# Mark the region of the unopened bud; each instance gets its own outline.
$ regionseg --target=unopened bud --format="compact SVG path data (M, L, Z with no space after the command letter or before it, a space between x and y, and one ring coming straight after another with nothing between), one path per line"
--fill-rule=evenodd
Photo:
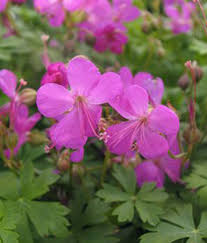
M148 21L144 21L142 25L141 24L141 28L142 32L146 34L150 32L151 27Z
M60 171L67 171L69 168L70 167L69 154L68 150L64 150L61 154L58 160L57 167Z
M41 40L45 43L49 40L50 36L45 34L41 36Z
M47 137L46 138L46 134L41 132L37 130L33 130L33 131L29 133L28 137L28 141L30 144L39 145L46 143L50 142L49 141Z
M18 138L17 134L13 132L8 132L10 133L6 136L5 141L5 143L7 147L8 148L12 150L15 148L18 142Z
M190 126L186 128L183 133L183 136L187 144L195 144L199 142L201 138L201 132L197 127L193 133L192 129L194 129L190 127Z
M165 55L165 49L163 47L159 47L157 51L158 56L160 57L164 57Z
M76 164L74 163L72 168L72 172L74 176L83 176L85 171L84 170L84 169L81 164Z
M178 85L182 90L186 90L188 87L190 83L190 80L187 73L184 74L180 77L178 81Z
M197 66L195 67L194 68L196 81L199 82L203 77L203 70L199 67Z
M27 88L23 89L20 93L20 101L25 104L27 105L31 105L35 104L36 98L36 90L30 88Z

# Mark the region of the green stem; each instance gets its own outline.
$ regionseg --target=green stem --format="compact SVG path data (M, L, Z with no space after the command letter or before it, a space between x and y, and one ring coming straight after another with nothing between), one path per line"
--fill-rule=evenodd
M106 150L105 155L105 157L102 169L101 181L101 185L103 185L105 178L107 170L109 159L110 161L110 151L108 150Z

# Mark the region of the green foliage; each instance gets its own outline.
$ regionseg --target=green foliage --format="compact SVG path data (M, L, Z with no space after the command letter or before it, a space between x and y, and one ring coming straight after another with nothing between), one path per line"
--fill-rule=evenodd
M155 225L159 223L160 217L164 212L164 208L163 207L164 203L168 197L167 193L161 189L157 189L154 184L144 184L140 190L136 193L136 179L134 171L132 168L126 168L116 165L118 166L114 166L114 170L113 175L120 184L122 188L121 188L107 184L103 184L103 189L97 192L97 195L108 203L114 203L115 208L111 214L118 216L118 221L121 222L129 221L130 223L133 219L135 214L135 209L143 223L147 222L152 225Z
M177 240L182 239L188 239L186 243L202 243L206 242L203 239L207 238L207 226L206 222L207 218L207 213L205 212L202 214L200 222L198 226L196 227L192 213L192 206L190 205L186 205L182 208L178 208L176 212L174 211L168 213L158 225L152 229L153 232L148 233L141 236L141 242L139 243L147 243L151 242L156 243L171 243Z
M51 169L43 171L39 176L35 176L35 172L32 163L25 163L20 174L20 178L11 172L5 172L1 173L0 180L1 186L0 197L3 200L0 205L1 206L2 218L1 224L2 228L2 237L0 230L0 235L3 241L2 243L12 242L26 243L25 239L27 239L27 243L34 242L33 240L32 233L34 229L42 237L52 235L58 237L63 237L67 235L68 231L67 227L69 223L65 217L69 211L67 208L57 203L40 201L36 201L33 199L37 199L49 191L49 186L56 182L59 178L59 176L53 173ZM5 220L4 218L4 214L8 214ZM3 207L7 208L4 212ZM6 239L10 239L10 242Z
M72 234L72 238L74 243L94 243L98 242L103 243L115 243L120 241L114 235L116 227L109 222L108 221L107 215L110 209L104 202L97 198L88 200L84 199L84 193L81 191L76 193L76 197L72 202L70 207L71 209L71 216Z

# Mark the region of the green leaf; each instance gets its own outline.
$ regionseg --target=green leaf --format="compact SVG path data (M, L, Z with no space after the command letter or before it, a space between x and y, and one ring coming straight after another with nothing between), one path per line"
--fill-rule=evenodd
M34 225L38 233L42 236L53 235L59 237L63 237L67 235L68 233L67 226L69 225L68 221L64 218L69 212L67 208L63 206L58 203L46 202L37 202L29 201L25 203L27 204L26 211L31 221Z
M133 168L124 168L123 166L119 165L115 165L113 175L121 185L126 192L133 194L135 193L137 183L136 182L136 178L135 173Z
M138 212L141 219L144 223L148 222L149 224L153 225L153 226L158 224L160 220L160 217L163 213L163 211L161 207L148 203L140 201L142 200L137 200L135 205L136 207L137 212Z
M143 201L148 202L164 202L167 198L168 200L168 195L167 193L163 191L163 189L156 188L155 184L151 183L145 183L141 188L138 194L138 198L141 198Z
M163 205L162 205L166 200L168 197L167 193L164 192L163 189L157 189L154 184L145 183L142 187L137 195L137 197L135 205L137 211L141 219L144 223L148 222L149 224L154 226L158 224L160 220L160 216L164 213Z
M83 220L82 224L83 223L84 226L99 224L104 222L107 220L106 215L106 214L109 210L109 207L99 199L95 198L97 199L94 199L90 200L86 209L82 216Z
M41 175L37 177L34 177L34 169L32 163L25 163L25 165L22 171L21 176L21 196L30 200L32 200L39 197L49 191L49 186L54 183L59 179L59 175L56 174L52 172L52 169L48 169L44 171L43 171Z
M19 191L20 183L17 176L14 173L10 172L1 172L0 175L0 197L4 199L9 199L14 200L18 198L19 196Z
M17 221L18 223L19 218L17 213L17 209L15 205L14 205L9 202L5 203L1 201L0 202L0 217L1 215L0 224L0 238L2 243L16 243L20 242L18 241L19 235L15 232Z
M134 205L132 201L128 201L124 203L119 206L114 210L112 214L118 216L118 220L119 222L132 221L134 214Z
M203 163L198 163L193 166L193 168L192 173L184 178L184 181L187 182L187 187L191 189L193 188L194 189L200 188L206 186L207 186L207 166L205 162Z
M99 225L98 225L82 231L78 238L79 238L79 243L116 243L120 240L112 236L113 235L115 231L115 227L110 224L101 224Z
M97 192L97 196L98 196L103 199L107 202L121 202L130 200L131 197L132 196L127 193L122 191L117 187L108 184L104 184L102 189Z
M161 222L152 230L155 232L148 233L141 236L141 242L139 243L147 243L151 242L156 243L171 243L177 240L188 238L188 243L204 243L203 239L207 237L207 214L206 212L202 214L201 220L199 226L196 228L193 217L192 212L192 206L190 205L185 205L183 208L179 208L176 213L173 211L169 213L162 219L166 220Z
M71 220L73 238L75 243L114 243L118 241L118 239L114 237L115 231L115 227L111 224L108 221L107 215L110 209L106 203L97 198L88 200L85 196L84 192L81 189L75 193L75 197L71 203L71 212L70 216Z

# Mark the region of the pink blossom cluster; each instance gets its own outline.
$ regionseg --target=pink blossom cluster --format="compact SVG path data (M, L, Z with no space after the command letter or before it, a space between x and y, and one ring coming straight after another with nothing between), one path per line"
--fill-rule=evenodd
M111 4L108 0L99 0L90 7L92 8L87 9L88 18L84 22L80 24L81 33L81 38L88 34L94 36L96 40L94 48L99 52L103 52L109 49L112 53L120 54L123 50L123 46L127 43L128 39L126 35L127 30L123 23L132 21L139 17L140 13L139 9L132 5L132 0L113 0Z
M120 156L125 156L129 158L139 153L145 160L136 167L137 181L140 186L147 181L152 181L156 182L158 187L163 186L165 173L175 182L179 181L180 175L181 161L168 156L168 151L175 155L180 153L176 137L179 129L179 120L174 111L161 104L164 88L163 81L159 78L154 78L151 74L141 72L133 76L129 69L126 67L121 68L120 73L108 72L101 74L98 69L91 61L86 58L78 56L70 60L69 64L63 68L59 63L52 71L48 70L42 81L42 85L37 92L37 105L40 113L49 118L52 118L57 122L49 128L49 136L51 140L51 147L56 147L57 149L68 148L75 152L72 160L76 162L83 159L83 149L89 137L94 137L104 141L109 151ZM103 104L108 104L122 117L121 121L114 124L104 125L102 117Z
M193 27L192 14L195 9L195 6L193 2L187 2L184 0L164 0L164 9L166 14L170 19L170 27L173 33L176 34L189 32L192 28Z
M36 10L40 13L44 15L48 18L49 22L53 27L57 27L63 24L64 21L66 17L66 13L67 11L72 12L79 10L81 11L85 11L97 1L93 0L43 0L45 1L39 0L34 0L34 6Z
M128 39L126 35L127 30L123 23L128 22L135 20L140 15L140 11L136 7L132 5L132 0L113 0L112 3L108 0L72 0L61 0L63 1L55 0L34 0L34 5L37 11L44 15L48 18L50 24L55 27L62 25L66 17L67 12L73 12L78 10L85 13L85 20L78 24L79 32L79 38L83 40L89 35L95 38L95 45L94 47L97 51L102 52L108 49L116 54L120 54L123 50L123 46L127 43Z
M9 128L17 135L18 139L17 143L14 149L13 153L16 154L22 145L27 141L30 130L34 127L36 123L40 120L41 116L39 113L36 113L31 116L29 116L29 110L27 106L25 105L23 100L19 93L21 86L25 84L25 81L21 80L20 85L17 89L17 78L14 73L8 70L4 69L0 71L0 90L6 95L7 95L10 100L9 102L4 105L0 107L0 118L8 115L10 124L9 123ZM10 151L9 149L5 151L5 152L8 158L10 155Z

